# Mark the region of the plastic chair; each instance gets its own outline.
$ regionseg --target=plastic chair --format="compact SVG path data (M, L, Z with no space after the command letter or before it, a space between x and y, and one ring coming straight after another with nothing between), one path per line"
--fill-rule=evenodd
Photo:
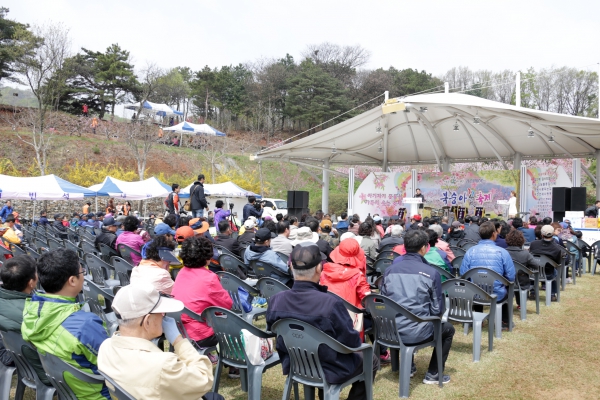
M464 255L459 255L461 256L457 256L452 260L451 264L454 270L455 275L459 275L460 273L460 268L462 264L464 257Z
M282 280L286 282L293 279L291 275L282 271L267 263L255 260L251 260L250 263L250 267L254 272L258 278L267 277L273 277L271 278Z
M593 276L594 274L595 276L597 263L600 262L600 241L597 241L593 243L593 244L589 246L591 255L589 257L593 259L593 263L591 267L591 272Z
M459 247L455 246L450 246L450 249L456 257L460 256L464 256L466 253L467 252L463 249Z
M133 254L139 256L141 259L141 255L139 252L124 244L119 244L117 247L118 252L120 253L122 258L124 259L132 265L134 265L131 255Z
M572 282L574 286L576 283L576 276L579 275L580 277L583 269L583 262L582 249L575 244L569 241L564 241L565 245L568 250L568 254L571 258L571 262L569 267L571 268ZM563 285L567 282L563 282ZM579 265L579 268L576 267ZM566 275L566 268L565 273Z
M111 287L118 285L120 282L116 276L116 272L115 268L98 257L92 254L85 254L84 259L86 266L90 269L98 269L102 271L104 281L104 285ZM95 281L97 283L102 285L102 282Z
M520 306L521 306L520 312L520 316L521 320L526 320L527 311L526 308L526 303L528 298L528 294L529 288L521 288L520 282L518 278L519 274L527 274L530 280L534 279L534 284L533 288L535 292L536 312L538 314L540 313L539 306L539 271L533 271L526 267L522 264L518 262L513 260L514 265L516 273L515 283L516 283L514 291L519 293Z
M439 386L443 388L442 335L442 324L439 316L419 317L387 297L377 294L370 294L364 298L365 309L372 315L375 340L372 347L377 350L379 345L383 345L393 349L392 360L392 371L398 371L398 351L400 354L399 397L409 397L411 367L414 351L430 346L436 349L438 368ZM402 342L396 324L396 319L398 315L418 323L433 322L434 337L432 341L417 345L407 345Z
M115 250L103 243L99 243L99 246L102 258L104 262L108 263L110 262L110 258L114 256L120 256L120 254Z
M242 279L246 279L247 277L248 267L236 257L230 254L223 253L225 254L220 255L218 260L220 265L224 271L228 272Z
M591 272L592 260L594 255L591 246L581 239L577 239L577 245L582 251L582 259L586 258L587 262L587 272ZM586 273L586 269L581 266L581 273L584 274Z
M79 246L81 250L83 256L85 256L85 254L92 254L96 256L100 256L101 255L100 251L96 248L93 242L90 242L85 238L80 241Z
M43 354L38 352L40 356L40 360L49 379L56 390L60 399L73 400L77 400L78 399L76 395L65 381L65 373L71 374L75 378L83 382L90 384L104 384L104 379L102 376L86 373L74 367L57 357L49 353Z
M288 264L289 260L289 256L285 254L278 252L276 252L277 254L281 259L284 263Z
M11 251L1 246L0 247L0 259L3 260L5 259L4 255L8 255L13 256L13 251ZM17 247L19 246L14 246Z
M132 400L136 400L136 399L115 382L111 377L99 370L98 369L98 373L105 379L107 388L109 389L110 394L112 398L118 400L127 399Z
M0 399L9 399L13 375L15 374L17 370L16 367L9 367L0 362ZM16 392L21 394L20 395L21 400L23 396L24 386L21 380L17 379L17 387ZM16 398L20 398L17 395Z
M557 288L560 289L560 285L559 284L561 275L561 271L560 266L547 256L545 255L540 255L532 254L534 258L538 259L539 271L539 281L545 283L546 291L546 306L551 306L551 282L556 281L557 283ZM545 266L549 264L556 269L557 269L557 273L554 278L550 279L546 276ZM557 290L557 302L560 302L560 290Z
M209 307L202 312L202 316L213 329L219 341L219 360L214 375L213 392L218 393L223 364L225 364L240 369L241 387L244 392L248 392L248 400L260 400L261 396L262 379L262 375L264 371L275 366L281 362L277 352L259 365L253 365L248 361L243 343L240 336L241 329L245 329L258 338L270 338L275 336L271 333L264 332L231 311L218 307Z
M257 280L256 287L259 291L262 298L269 299L274 295L280 292L291 289L284 284L277 280L269 277L264 277Z
M461 279L469 280L491 295L494 294L494 285L495 281L499 281L502 285L507 286L507 295L506 299L500 302L496 301L496 305L501 307L505 304L507 304L509 321L509 331L512 331L513 325L513 315L514 299L515 283L509 281L501 275L494 271L487 268L480 267L476 268L473 268L467 271L462 275ZM502 312L497 312L495 316L495 337L499 339L502 338ZM475 304L480 304L485 306L489 305L489 302L475 297Z
M393 249L398 245L394 244L389 244L385 246L381 249L381 252L389 251L393 251Z
M378 255L376 261L377 262L378 260L385 259L393 260L399 256L401 255L391 250L386 250L388 251L381 251Z
M110 337L117 329L118 325L114 321L110 321L107 317L107 315L113 312L112 307L112 303L114 300L114 295L106 290L102 288L92 281L87 279L84 281L83 292L83 296L87 299L90 311L102 319L107 329L108 336ZM100 300L100 296L102 297L102 301Z
M370 344L364 343L356 348L347 347L328 335L311 325L299 320L286 318L276 321L272 327L272 331L282 338L287 349L290 359L290 369L284 387L283 399L289 399L293 385L298 395L297 384L304 385L305 398L314 398L315 387L323 389L325 400L334 400L339 399L340 393L343 388L357 381L364 381L366 389L366 399L372 399L373 389L372 363L373 349ZM326 381L318 351L320 345L324 345L339 353L348 354L362 351L363 357L363 373L340 384L330 384Z
M133 266L125 260L114 255L111 259L111 264L114 268L116 272L116 277L119 279L121 286L126 286L130 284L130 279L131 273Z
M477 362L480 360L481 348L482 326L483 321L487 319L489 323L488 330L488 351L492 352L493 348L494 331L496 316L496 294L491 295L476 285L463 279L453 279L442 283L442 291L446 292L448 296L448 305L442 321L454 321L465 324L473 324L473 362ZM490 305L490 313L474 312L472 308L475 296L479 297L478 301L489 301ZM465 334L468 334L468 325L466 327Z
M36 260L40 257L40 254L31 248L27 246L26 249L27 254L29 255Z
M14 245L12 248L12 250L13 256L26 255L27 255L27 252L22 248L20 246Z
M383 276L386 270L393 262L393 260L386 258L381 258L383 259L379 259L373 264L373 269L376 275Z
M443 268L437 265L432 265L434 264L430 265L435 268L438 273L439 273L441 277L448 279L446 280L453 279L456 277L454 275Z
M226 254L232 256L239 261L243 263L243 260L239 258L239 256L233 253L233 252L226 248L222 246L217 244L213 244L213 247L218 250L219 255Z
M192 319L202 323L207 323L201 316L194 312L184 307L182 311L167 313L167 317L168 316L174 319L178 328L180 332L183 337L189 340L193 347L197 350L199 354L204 355L213 351L217 350L217 347L215 346L204 348L200 347L194 340L190 338L184 324L183 324L181 316L184 315Z
M0 332L6 349L9 351L17 369L19 381L17 384L17 388L15 396L15 400L23 400L25 386L26 386L36 391L36 400L52 400L56 389L52 386L44 384L29 360L32 357L39 357L36 350L29 344L24 341L20 333L14 332ZM27 350L27 356L24 355L23 349ZM8 396L1 399L9 399ZM9 383L9 391L10 389L10 381Z
M64 244L63 242L51 237L48 237L47 240L50 250L55 250L60 248L64 248Z
M458 243L463 239L454 238L450 238L449 237L448 242L452 248L452 246L454 246L458 247Z
M159 250L159 257L164 261L168 261L170 265L175 266L181 266L181 263L173 253L172 251L168 250Z
M45 238L42 239L42 238L36 236L36 237L33 244L35 245L35 246L39 253L40 251L41 253L42 249L49 249L49 247L47 243L47 239Z
M236 276L228 272L222 271L216 273L220 280L221 285L230 295L233 301L233 304L231 310L237 314L241 314L244 320L250 323L262 315L266 314L266 308L253 307L251 312L246 312L241 303L239 295L238 288L242 288L248 292L251 296L259 296L260 292L255 288L249 285Z

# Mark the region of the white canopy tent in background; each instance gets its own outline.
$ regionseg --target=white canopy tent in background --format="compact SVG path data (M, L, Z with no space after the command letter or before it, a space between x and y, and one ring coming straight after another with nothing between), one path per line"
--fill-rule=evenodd
M87 197L92 197L96 196L96 192L87 188L73 184L53 174L44 176L32 177L17 177L4 175L0 175L0 198L4 199L25 200L81 200Z
M120 198L126 200L143 200L158 197L166 197L171 191L171 187L154 177L149 178L143 181L127 182L110 177L106 177L103 183L95 185L89 187L89 189L95 192L101 197L111 197Z
M581 166L593 181L600 180L600 120L547 112L510 105L464 94L439 93L417 95L394 99L350 119L312 135L283 145L270 147L258 153L254 158L258 160L286 161L305 167L315 167L323 170L323 185L322 210L328 212L329 172L342 174L329 168L333 165L380 165L384 171L388 171L390 166L403 165L436 164L440 171L450 172L450 163L498 161L508 170L508 162L513 163L513 169L520 170L522 159L574 158L576 162L574 186L579 186L579 158L595 157L599 160L596 176ZM600 198L600 185L597 185L597 198Z
M173 109L165 104L161 104L145 101L142 108L142 112L152 115L155 115L163 117L180 116L184 116L183 112L178 111ZM124 109L136 111L139 109L140 103L139 102L131 104L125 104Z
M231 182L224 182L226 183L212 184L204 184L205 195L210 202L209 209L213 210L216 201L221 200L226 204L224 208L228 208L228 203L233 203L234 207L233 210L238 213L239 218L241 221L242 214L242 210L247 201L247 196L254 196L258 199L262 197L253 192L244 189ZM184 200L189 199L190 195L190 190L193 184L193 183L180 190L179 197Z
M82 200L87 197L92 197L96 196L96 192L81 186L76 185L56 176L52 174L48 175L35 177L17 177L4 175L0 175L0 199L22 200ZM35 201L33 203L32 220L35 215Z
M179 133L193 135L221 136L226 136L226 134L219 131L207 124L195 124L188 122L183 122L172 127L163 128L164 131L173 131Z

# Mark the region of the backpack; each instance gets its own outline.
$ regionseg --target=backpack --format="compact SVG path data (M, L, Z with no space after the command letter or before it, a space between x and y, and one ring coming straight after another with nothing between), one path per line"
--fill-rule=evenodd
M169 211L174 210L173 197L173 192L171 192L167 197L164 202L165 207L169 210Z

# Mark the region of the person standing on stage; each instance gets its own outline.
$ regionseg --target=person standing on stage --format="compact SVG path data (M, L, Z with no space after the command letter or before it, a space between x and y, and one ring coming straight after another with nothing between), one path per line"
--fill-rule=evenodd
M515 190L510 192L510 197L508 201L509 208L508 213L509 218L513 218L517 216L516 198L516 194Z
M417 188L416 191L415 198L421 198L422 202L419 205L419 213L422 214L422 210L424 207L425 199L419 188Z

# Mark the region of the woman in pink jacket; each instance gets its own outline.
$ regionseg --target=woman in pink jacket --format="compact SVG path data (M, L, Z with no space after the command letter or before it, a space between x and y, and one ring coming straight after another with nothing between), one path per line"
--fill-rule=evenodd
M180 254L184 266L177 275L171 294L177 299L183 302L185 307L200 315L207 307L214 306L231 309L233 302L228 292L224 290L217 275L208 269L208 265L213 255L213 247L211 242L203 236L194 236L186 239L182 244ZM205 323L201 323L182 314L182 321L190 338L203 348L217 346L218 340L212 328ZM229 373L230 377L239 377L239 372L230 367Z
M133 216L129 216L124 219L123 225L124 231L117 238L115 244L116 248L120 244L124 244L130 247L137 252L141 253L141 249L145 243L144 239L140 235L138 230L139 226L139 220ZM134 266L137 266L140 262L142 258L139 256L131 253L131 258Z

